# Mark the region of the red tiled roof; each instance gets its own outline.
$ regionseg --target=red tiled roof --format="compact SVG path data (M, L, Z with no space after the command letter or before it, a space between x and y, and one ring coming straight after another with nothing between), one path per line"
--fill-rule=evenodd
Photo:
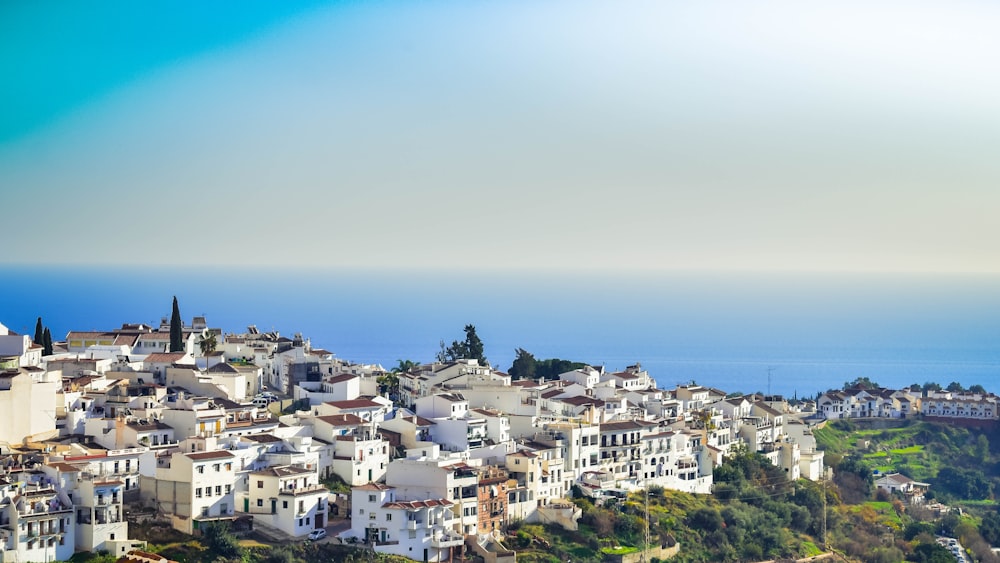
M201 461L202 460L216 459L233 458L234 456L229 451L212 451L189 453L185 454L189 459Z
M371 482L366 484L358 486L352 487L355 489L362 490L366 490L381 491L395 489L394 487L380 483Z
M340 374L330 378L325 381L332 384L344 382L353 379L358 378L358 376L353 374Z
M365 421L357 416L349 413L347 414L340 414L316 417L317 419L333 426L355 426L360 424L364 424Z
M428 499L426 500L402 501L391 502L383 504L382 508L413 510L423 508L441 506L453 506L452 502L445 499Z
M325 404L338 408L343 409L372 408L381 408L383 405L367 399L353 399L355 400L335 401L326 402Z

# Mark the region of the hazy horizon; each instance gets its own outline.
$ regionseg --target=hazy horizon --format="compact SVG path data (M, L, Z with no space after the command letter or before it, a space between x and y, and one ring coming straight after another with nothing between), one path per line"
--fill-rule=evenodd
M0 264L152 264L284 267L413 268L651 271L1000 272L1000 158L1000 75L990 72L1000 52L1000 38L993 28L1000 6L987 2L846 2L823 6L776 0L753 3L545 1L240 3L239 7L191 2L140 4L115 0L85 6L9 2L0 7L0 49L5 87L0 89L0 206L8 211Z
M250 324L287 335L298 332L343 359L392 367L399 360L432 361L441 341L459 340L465 324L474 324L486 347L486 356L500 369L508 369L516 348L524 348L541 358L557 357L620 369L640 361L663 386L689 380L746 391L765 390L769 368L773 368L774 392L805 394L865 375L885 385L953 381L990 386L1000 371L996 334L1000 334L1000 285L995 276L825 275L769 275L726 276L665 274L580 276L565 272L545 275L352 272L325 272L292 270L119 267L111 270L65 266L49 268L30 267L9 269L7 302L0 312L0 324L29 335L39 315L58 341L70 330L111 330L128 321L156 325L169 314L173 295L177 296L184 321L205 314L210 326L237 333Z

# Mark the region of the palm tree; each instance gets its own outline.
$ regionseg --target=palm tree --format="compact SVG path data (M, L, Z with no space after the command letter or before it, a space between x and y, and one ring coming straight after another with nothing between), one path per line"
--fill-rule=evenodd
M407 372L414 368L419 367L420 364L414 361L410 360L406 360L398 359L398 365L390 370L394 373L402 373Z
M203 356L215 351L218 344L217 337L213 331L206 331L198 338L198 345Z

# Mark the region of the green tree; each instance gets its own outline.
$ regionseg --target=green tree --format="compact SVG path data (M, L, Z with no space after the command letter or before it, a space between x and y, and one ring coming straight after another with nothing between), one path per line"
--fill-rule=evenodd
M870 468L859 456L849 455L843 458L835 468L834 481L838 487L845 502L859 503L869 499L874 482L873 474Z
M44 329L41 317L38 317L36 323L34 334L33 342L38 345L44 345Z
M849 382L845 382L844 387L845 390L854 388L869 389L875 389L880 388L878 384L867 377L859 377L854 380Z
M980 384L974 384L968 388L968 392L976 394L980 394L983 395L987 393L986 389Z
M537 362L534 356L522 348L515 349L516 356L508 373L514 379L534 379L536 371Z
M378 376L376 380L380 394L387 394L391 400L395 400L398 395L398 391L399 379L398 372L394 371L390 371Z
M981 470L950 467L942 467L932 482L937 489L951 494L961 499L968 500L977 500L989 498L992 494L992 485Z
M476 333L476 329L474 325L469 324L464 329L466 335L465 346L469 356L471 358L477 359L481 365L486 365L487 361L485 354L484 345L482 341Z
M46 327L43 333L43 355L49 356L53 354L53 343L50 330Z
M985 434L979 434L972 451L973 455L980 463L985 464L989 459L989 440Z
M202 542L209 551L215 556L225 558L237 558L241 557L243 551L234 535L231 532L227 523L217 522L210 522L202 528Z
M946 390L950 392L963 392L964 388L961 383L957 382L958 381L953 381L947 386Z
M406 360L399 359L397 362L397 366L393 367L391 371L395 373L403 373L408 372L413 369L419 367L420 364L412 360Z
M941 391L942 387L938 383L932 382L925 382L922 388L925 394L929 391Z
M996 545L1000 544L1000 514L994 511L985 513L980 524L979 531L983 538L992 545Z
M449 346L445 348L444 341L441 341L441 350L438 355L438 361L454 361L462 359L477 359L480 365L487 365L487 360L484 354L484 344L478 336L474 325L470 324L464 327L466 337L464 341L455 341Z
M541 360L536 362L536 378L552 379L563 373L586 367L586 363L576 362L556 358Z
M175 295L173 298L172 312L170 322L170 352L180 352L184 351L182 326L183 326L179 310L178 302Z
M218 343L216 335L213 331L207 331L200 336L199 335L198 344L202 355L206 355L216 350Z
M955 557L944 547L936 543L921 543L914 548L913 553L912 560L921 563L954 563Z

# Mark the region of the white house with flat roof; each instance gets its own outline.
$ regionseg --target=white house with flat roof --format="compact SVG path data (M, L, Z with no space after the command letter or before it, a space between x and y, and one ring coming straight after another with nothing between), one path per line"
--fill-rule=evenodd
M160 511L171 516L173 527L185 533L193 534L209 521L235 520L235 502L234 491L237 479L234 455L227 450L184 453L168 453L157 456L156 478L142 477L140 487L141 497L145 503L154 503Z
M255 521L260 521L293 537L301 537L316 529L324 528L327 523L327 499L329 495L328 489L319 483L317 471L295 466L276 466L252 472L248 475L248 488L246 493L240 493L241 510L254 516Z
M407 493L389 485L372 483L352 488L351 528L340 535L343 539L355 538L371 546L377 552L399 555L419 561L438 562L451 561L464 543L464 536L454 530L458 525L453 501L435 495L432 490L420 495L415 491Z

